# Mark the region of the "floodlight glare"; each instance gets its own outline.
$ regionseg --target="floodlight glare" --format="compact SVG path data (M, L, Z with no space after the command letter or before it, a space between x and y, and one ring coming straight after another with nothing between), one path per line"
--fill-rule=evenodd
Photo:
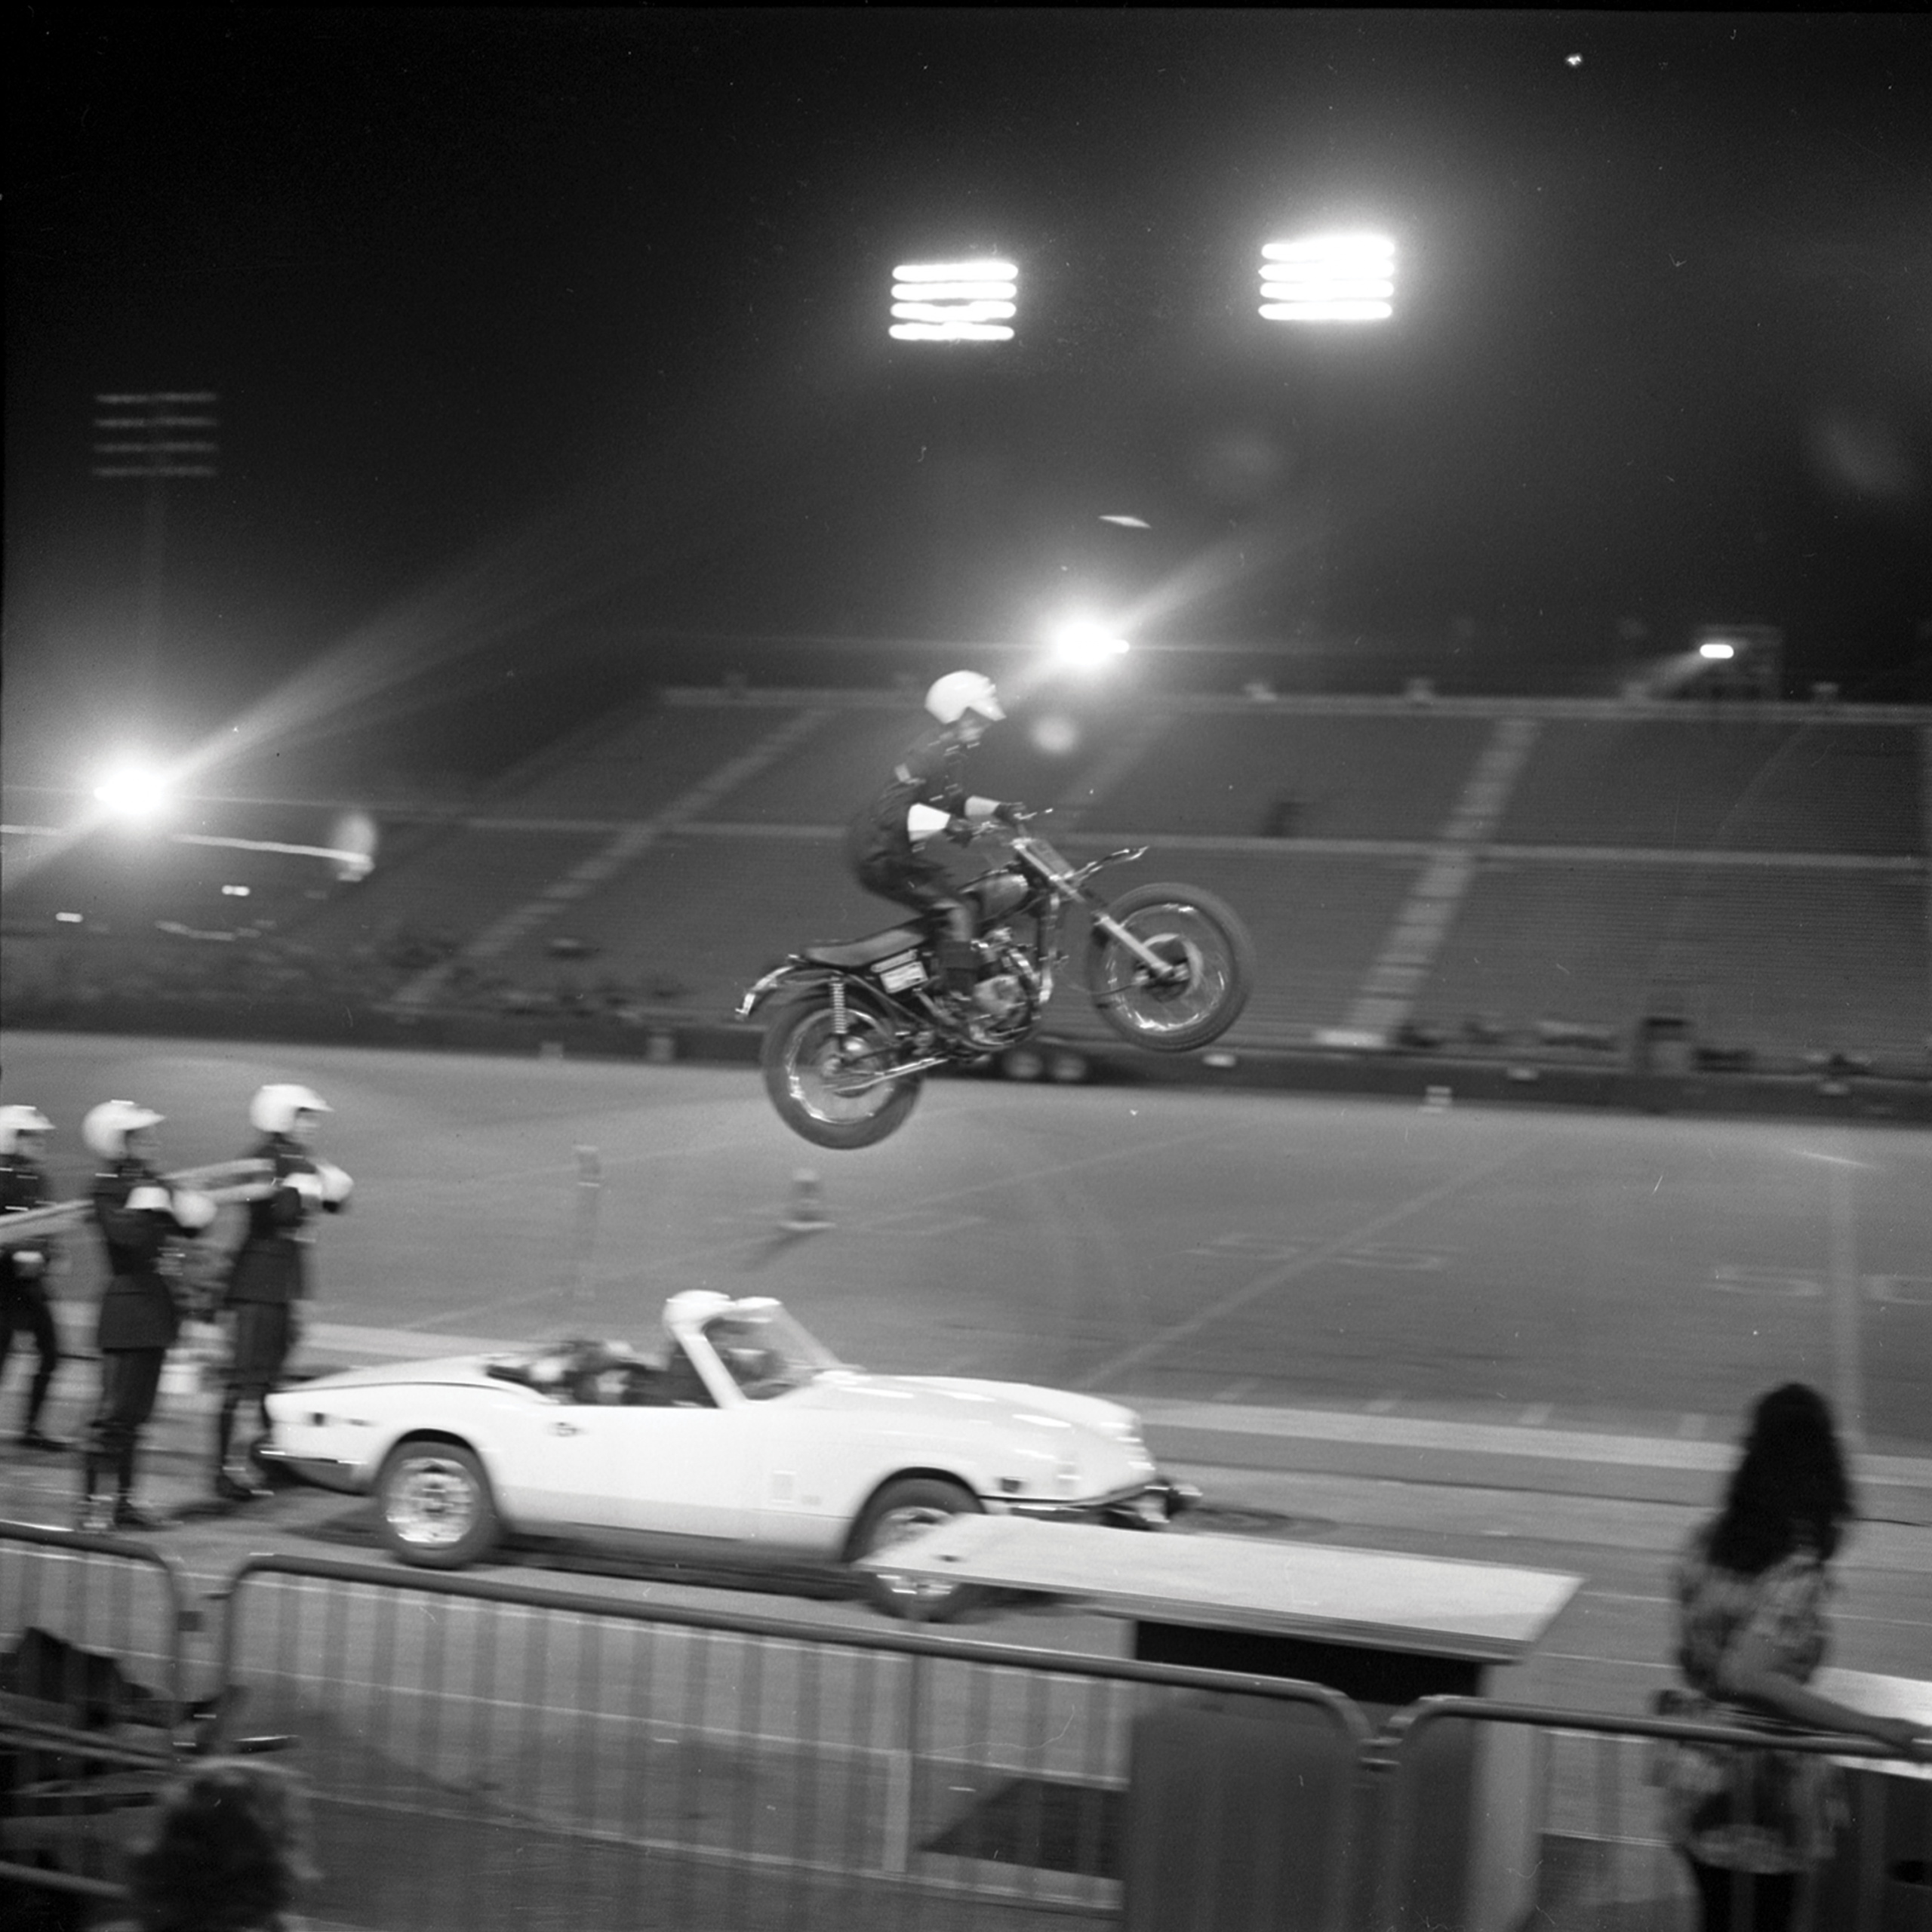
M1260 316L1271 321L1321 322L1379 321L1392 315L1395 245L1385 236L1356 234L1324 235L1266 244L1262 251Z
M1720 640L1706 641L1699 646L1698 655L1706 660L1722 661L1733 660L1737 654L1735 647L1729 642Z
M150 821L161 814L169 802L169 787L164 774L145 761L129 758L112 766L94 789L94 796L112 816L136 823Z
M894 269L891 337L901 341L1011 340L1014 332L1007 324L1017 315L1017 268L1010 262L990 258L961 261L902 264Z
M1064 623L1055 629L1048 641L1054 662L1068 669L1096 670L1130 650L1128 641L1114 635L1106 626L1091 619L1077 619Z

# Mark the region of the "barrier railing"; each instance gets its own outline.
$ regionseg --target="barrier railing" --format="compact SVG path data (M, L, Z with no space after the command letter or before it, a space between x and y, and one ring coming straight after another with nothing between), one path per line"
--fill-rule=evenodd
M1796 1878L1792 1932L1932 1932L1932 1784L1900 1772L1900 1761L1870 1740L1714 1726L1670 1719L1583 1713L1464 1697L1431 1698L1394 1716L1371 1749L1388 1786L1380 1841L1375 1932L1417 1932L1443 1922L1426 1895L1431 1820L1426 1816L1426 1761L1457 1727L1477 1735L1518 1732L1532 1751L1525 1786L1537 1801L1530 1823L1540 1863L1538 1907L1550 1924L1675 1932L1698 1923L1687 1869L1664 1836L1661 1750L1685 1742L1737 1750L1746 1764L1768 1765L1780 1753L1835 1760L1844 1771L1835 1803L1845 1815L1830 1860ZM1770 1920L1747 1886L1736 1884L1727 1901L1730 1932L1770 1932ZM1742 1823L1749 1780L1738 1778L1721 1803ZM1469 1923L1484 1923L1480 1902L1471 1907Z
M245 1564L230 1582L219 1668L223 1686L248 1690L251 1721L294 1733L316 1793L325 1915L368 1925L487 1928L543 1922L567 1882L573 1927L634 1924L640 1896L679 1927L1015 1927L1074 1916L1118 1917L1126 1863L1155 1821L1134 1816L1132 1769L1149 1728L1209 1701L1287 1712L1312 1737L1331 1786L1307 1795L1328 1821L1293 1872L1297 1924L1337 1932L1346 1924L1357 1769L1367 1726L1348 1700L1312 1685L975 1642L924 1632L834 1627L312 1559L267 1556ZM1245 1840L1225 1847L1247 1874L1257 1848Z
M186 1695L184 1638L196 1620L180 1569L163 1555L131 1540L0 1521L0 1883L110 1897L118 1896L124 1853L136 1817L174 1768Z
M1664 1835L1654 1753L1671 1740L1831 1757L1843 1762L1850 1817L1832 1860L1801 1883L1793 1932L1884 1932L1932 1924L1932 1783L1859 1767L1885 1755L1857 1740L1784 1735L1468 1699L1430 1699L1399 1714L1374 1739L1354 1704L1316 1685L1030 1649L857 1622L848 1627L290 1555L251 1558L224 1586L215 1669L222 1703L245 1701L251 1727L291 1734L315 1801L323 1917L370 1927L782 1927L783 1932L1008 1932L1083 1918L1138 1931L1260 1923L1309 1932L1407 1932L1425 1924L1484 1932L1531 1921L1604 1932L1676 1932L1694 1922L1685 1874ZM199 1626L175 1566L141 1543L0 1524L0 1909L11 1885L115 1896L131 1832L183 1749L187 1639ZM1463 1854L1508 1819L1515 1877L1530 1874L1537 1918L1484 1894L1485 1864ZM1740 1892L1734 1932L1765 1932ZM1515 1765L1501 1804L1494 1770Z

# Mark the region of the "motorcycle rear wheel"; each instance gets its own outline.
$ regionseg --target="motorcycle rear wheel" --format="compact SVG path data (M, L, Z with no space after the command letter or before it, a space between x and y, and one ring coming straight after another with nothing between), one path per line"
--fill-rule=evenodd
M1102 1018L1121 1037L1137 1045L1164 1053L1188 1051L1212 1042L1232 1024L1246 1004L1255 976L1253 943L1238 913L1215 896L1183 884L1157 883L1135 888L1108 908L1109 916L1160 958L1185 970L1171 981L1156 978L1137 956L1097 921L1091 931L1087 961L1088 989Z
M921 1082L918 1075L878 1081L876 1074L896 1057L896 1040L891 1027L877 1014L848 1002L844 1035L837 1032L832 1002L823 995L806 995L786 1001L772 1013L761 1047L761 1065L768 1093L779 1115L794 1133L816 1145L832 1149L851 1149L876 1144L897 1131L914 1109Z

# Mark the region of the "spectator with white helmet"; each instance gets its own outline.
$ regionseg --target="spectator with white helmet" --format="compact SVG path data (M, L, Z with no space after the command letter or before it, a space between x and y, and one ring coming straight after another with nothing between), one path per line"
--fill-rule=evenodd
M104 1164L93 1182L91 1208L104 1245L109 1277L100 1311L96 1341L100 1362L100 1397L85 1455L82 1529L150 1531L165 1524L134 1503L133 1494L141 1435L152 1414L165 1355L178 1334L181 1315L165 1268L173 1246L204 1232L217 1217L217 1204L205 1194L171 1185L156 1165L155 1129L164 1117L153 1109L118 1099L96 1106L83 1119L82 1139Z
M53 1123L35 1106L11 1104L0 1108L0 1376L3 1377L16 1332L25 1333L33 1342L38 1359L28 1389L19 1444L29 1449L58 1453L71 1446L40 1428L39 1420L61 1356L57 1329L48 1294L48 1275L57 1253L54 1240L45 1235L11 1243L5 1239L4 1217L50 1204L52 1198L39 1154Z
M347 1173L310 1152L321 1117L333 1111L313 1090L296 1084L270 1084L259 1089L249 1105L250 1122L262 1137L251 1154L272 1167L272 1190L249 1204L245 1233L233 1259L224 1296L233 1328L228 1382L217 1420L214 1485L217 1496L235 1503L260 1499L269 1494L248 1451L269 1432L266 1398L279 1383L297 1337L297 1303L309 1293L308 1252L315 1238L315 1216L341 1211L353 1186ZM246 1447L237 1444L237 1423L245 1413L254 1436Z
M865 889L939 922L937 953L947 989L958 1004L969 1006L977 972L974 946L979 924L974 908L956 892L946 868L926 848L928 840L942 833L964 845L992 819L1008 820L1017 807L965 792L960 771L966 754L1004 714L992 681L978 673L960 670L940 678L926 694L926 709L937 721L905 752L885 786L857 813L847 833L847 856L854 875Z

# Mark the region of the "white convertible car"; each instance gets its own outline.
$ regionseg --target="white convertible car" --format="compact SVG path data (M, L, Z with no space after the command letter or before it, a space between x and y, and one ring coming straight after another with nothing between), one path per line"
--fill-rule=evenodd
M712 1558L851 1561L952 1514L983 1510L1149 1529L1163 1527L1194 1495L1156 1472L1134 1411L1104 1399L1005 1382L871 1374L841 1364L774 1301L691 1291L669 1299L654 1349L577 1340L490 1354L341 1371L280 1390L268 1399L274 1429L263 1454L324 1485L377 1497L382 1539L405 1562L449 1569L477 1560L505 1533L524 1533ZM941 1614L951 1605L897 1599L889 1584L874 1591L885 1608Z

